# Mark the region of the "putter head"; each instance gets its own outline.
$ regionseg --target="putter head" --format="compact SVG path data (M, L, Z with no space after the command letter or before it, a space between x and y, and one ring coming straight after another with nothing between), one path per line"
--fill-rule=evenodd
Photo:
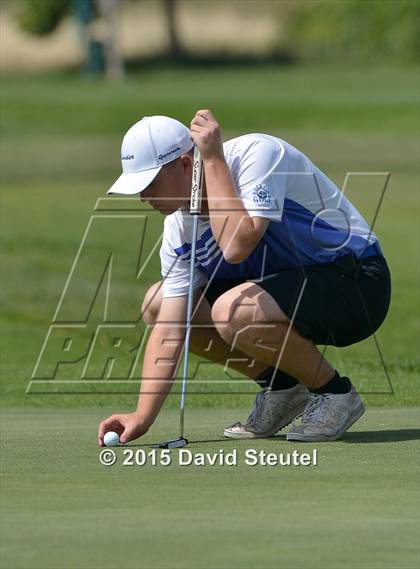
M179 438L166 441L153 445L151 445L155 448L162 448L166 449L179 448L186 446L188 444L188 440L183 437L179 437Z

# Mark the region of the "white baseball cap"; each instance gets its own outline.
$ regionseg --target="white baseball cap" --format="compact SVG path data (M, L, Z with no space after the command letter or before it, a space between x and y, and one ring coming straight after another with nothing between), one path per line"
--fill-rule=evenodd
M180 122L172 118L164 116L145 117L133 125L126 133L122 142L121 153L122 173L106 194L120 194L131 195L142 192L155 178L163 166L189 151L194 146L188 128Z

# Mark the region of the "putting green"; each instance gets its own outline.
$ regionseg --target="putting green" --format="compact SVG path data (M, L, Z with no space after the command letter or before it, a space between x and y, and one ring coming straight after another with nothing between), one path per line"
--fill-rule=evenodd
M124 448L117 449L117 464L111 467L101 466L96 441L97 421L108 412L89 408L73 410L4 410L2 414L2 518L2 566L9 568L169 568L330 568L418 568L419 473L416 453L420 431L418 408L371 409L341 442L313 445L297 445L285 442L284 437L261 441L231 441L221 437L221 426L242 417L244 410L199 409L187 411L187 432L193 441L188 448L195 453L238 450L238 466L136 466L122 466ZM318 450L318 467L246 466L243 453L249 448L278 453ZM178 413L168 408L155 427L140 442L145 445L176 434ZM144 448L150 450L145 446L133 446L134 451ZM174 464L178 451L172 451Z

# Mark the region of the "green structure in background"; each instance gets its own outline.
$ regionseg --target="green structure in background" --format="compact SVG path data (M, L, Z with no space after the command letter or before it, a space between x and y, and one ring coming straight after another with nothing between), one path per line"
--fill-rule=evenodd
M78 22L80 26L80 31L81 39L84 49L86 55L83 67L83 71L88 74L95 75L102 75L105 71L104 47L103 42L93 38L89 30L89 24L94 20L96 16L94 0L71 0L72 11L75 18Z

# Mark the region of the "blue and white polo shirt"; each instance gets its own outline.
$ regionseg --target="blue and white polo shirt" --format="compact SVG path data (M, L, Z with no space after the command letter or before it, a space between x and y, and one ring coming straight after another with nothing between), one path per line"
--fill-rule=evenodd
M227 141L224 145L225 159L231 171L237 192L250 216L257 216L269 219L269 223L263 236L248 258L237 264L227 263L213 235L208 217L200 217L198 224L197 256L193 288L204 287L210 280L231 278L258 281L285 268L333 262L337 257L352 253L359 256L371 245L377 242L377 238L363 217L332 181L301 152L284 140L264 134L249 134ZM163 297L169 297L186 295L188 291L193 220L188 203L165 218L162 245L160 250Z

